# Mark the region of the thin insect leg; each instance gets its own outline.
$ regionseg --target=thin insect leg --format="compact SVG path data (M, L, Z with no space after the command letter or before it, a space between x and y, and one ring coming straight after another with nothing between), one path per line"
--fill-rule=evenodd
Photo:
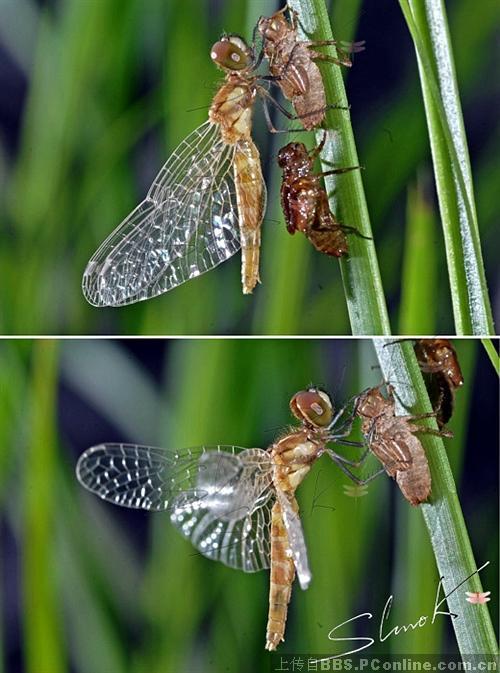
M365 50L366 41L364 40L353 42L349 42L341 40L339 43L342 47L343 51L350 53L358 53Z
M357 53L364 50L364 42L350 43L350 49L348 50L340 46L339 42L335 40L327 40L323 41L310 41L305 45L314 51L316 47L325 46L335 46L336 48L338 59L329 55L318 52L314 52L313 59L332 60L338 64L348 67L352 67L352 62L348 55L348 52L353 53Z
M330 456L330 458L336 462L339 461L350 466L357 468L361 466L366 459L370 452L369 447L365 445L365 450L361 456L355 461L346 458L340 454L337 453L331 449L326 449L326 453Z
M319 40L305 41L305 45L309 48L313 48L321 46L334 46L338 45L338 41L334 39L330 39L332 40Z
M391 341L384 344L383 347L383 348L394 345L400 343L406 342L408 341L412 341L412 339L404 338L400 338L402 339L391 340Z
M346 56L343 58L337 58L330 55L320 53L313 50L312 51L311 57L313 61L321 61L331 63L338 65L342 65L346 67L351 67L352 63L350 59ZM339 56L341 51L337 49Z
M356 441L350 440L343 440L344 435L336 435L329 438L328 442L339 444L343 446L352 446L358 448L363 448L367 445L363 442ZM348 434L350 433L345 433Z
M373 474L369 477L365 479L361 479L355 475L343 464L339 462L334 459L334 461L338 466L352 481L358 485L362 486L370 482L385 472L385 468L382 468Z
M347 232L357 235L357 236L366 240L374 240L372 239L374 238L363 235L357 228L347 225L341 224L339 224L340 229Z
M268 98L278 109L283 114L290 120L300 120L317 114L328 109L348 109L348 107L335 105L336 104L330 104L320 109L314 110L304 114L300 115L294 115L284 108L264 87L259 87L259 90L263 97Z
M414 434L420 433L421 434L427 434L435 436L450 438L454 436L452 432L447 430L438 430L430 428L423 426L412 426L411 431Z
M276 129L272 121L270 114L267 100L263 97L262 102L263 110L268 129L271 133L278 133L279 131L280 130Z
M309 152L309 157L310 155L311 160L315 161L316 159L320 154L323 149L326 142L327 135L327 131L325 128L323 131L323 137L319 144Z
M337 412L327 427L328 430L332 429L348 408L351 404L356 403L358 396L354 396L348 400ZM351 428L355 417L355 412L352 412L350 417L347 422Z
M425 413L416 415L410 415L403 418L405 418L409 421L418 420L429 418L435 418L436 416L436 412L429 412Z
M329 441L335 441L335 438L342 438L349 435L352 431L353 422L356 416L355 412L353 411L350 416L346 419L340 427L336 428L336 424L344 412L346 407L344 407L338 412L330 424L327 429L332 431L329 437Z
M319 177L323 177L333 175L345 173L362 168L360 165L357 166L338 168L323 172L320 173L316 173L315 176Z
M317 110L306 113L302 115L294 115L289 112L267 91L263 88L261 88L261 96L263 104L264 112L270 133L287 133L304 132L308 129L301 128L279 129L276 128L270 119L269 110L266 103L267 103L266 99L272 102L279 111L291 120L300 120L316 114L321 110ZM336 108L338 107L333 105L328 107L332 107Z
M303 128L291 129L277 129L274 125L272 121L267 100L263 96L262 102L264 114L268 129L272 133L287 133L304 132L307 130ZM274 100L271 96L271 100L275 101Z

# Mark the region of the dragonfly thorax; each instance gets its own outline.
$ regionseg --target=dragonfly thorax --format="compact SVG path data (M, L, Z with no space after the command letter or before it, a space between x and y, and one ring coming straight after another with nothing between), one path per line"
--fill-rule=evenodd
M310 438L308 430L299 430L286 435L276 442L271 448L275 470L274 480L280 488L285 491L293 493L304 478L310 469L311 465L321 452L322 444Z

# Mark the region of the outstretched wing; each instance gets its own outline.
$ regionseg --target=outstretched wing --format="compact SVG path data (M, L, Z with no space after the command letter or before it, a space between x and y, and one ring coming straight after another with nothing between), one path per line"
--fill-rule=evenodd
M240 247L238 216L233 170L234 147L223 142L218 125L207 121L190 134L175 150L154 180L146 198L111 234L91 257L83 275L82 288L86 299L95 306L121 306L156 296L213 268L236 253Z
M86 450L79 459L76 470L79 481L89 490L106 500L118 505L149 510L167 510L174 525L205 556L235 568L250 572L269 567L270 547L270 513L275 492L272 488L272 465L269 453L260 449L244 449L232 446L203 447L174 452L144 446L117 444L104 444Z

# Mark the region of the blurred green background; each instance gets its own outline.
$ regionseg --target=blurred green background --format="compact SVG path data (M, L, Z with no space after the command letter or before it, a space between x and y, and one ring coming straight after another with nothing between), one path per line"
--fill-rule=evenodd
M173 148L207 116L207 109L221 77L209 59L209 48L224 30L250 37L257 18L278 8L272 0L146 0L0 0L0 241L1 333L30 334L344 334L350 331L338 264L316 252L304 237L287 235L280 213L275 154L290 136L271 137L264 125L260 105L256 105L255 136L260 148L270 197L263 229L262 282L251 298L241 296L239 257L155 300L121 309L95 309L86 304L80 289L81 275L92 252L144 196L151 181ZM428 139L413 48L396 0L335 0L331 13L334 32L342 40L365 39L368 45L347 74L347 88L379 260L394 333L454 333L442 237L434 191ZM500 7L497 0L482 0L479 12L476 0L451 0L446 3L471 154L482 243L493 304L498 309L497 239L500 130L497 111L500 98L498 75L498 44L493 38L500 22ZM416 322L404 309L419 292L433 297Z
M203 558L171 526L167 515L127 510L102 502L79 486L73 471L78 457L87 447L106 441L136 442L175 448L222 443L267 447L291 420L287 404L293 393L313 382L328 389L338 403L381 379L372 345L368 340L172 340L63 340L0 342L0 578L0 671L11 673L128 673L239 672L268 670L269 654L264 651L269 573L246 574ZM342 486L350 482L327 458L320 459L298 491L313 577L310 589L304 592L294 585L285 642L279 653L338 653L327 637L331 628L363 612L373 612L373 620L359 620L359 629L344 627L341 635L376 636L383 606L391 593L395 597L387 629L414 621L433 610L438 578L430 544L419 510L408 505L393 482L383 475L368 486L368 495L357 499L345 496ZM456 437L446 443L477 565L491 563L481 574L484 590L491 590L490 614L498 616L498 381L480 343L474 340L455 341L466 384L457 393L455 413L450 425ZM373 646L366 653L453 653L457 650L448 618ZM363 474L370 474L377 466L372 458Z

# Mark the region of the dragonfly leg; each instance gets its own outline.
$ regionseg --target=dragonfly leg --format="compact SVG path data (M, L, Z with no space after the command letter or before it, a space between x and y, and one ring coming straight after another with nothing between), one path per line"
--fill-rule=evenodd
M353 396L338 410L332 420L329 424L327 428L329 430L335 427L336 424L349 407L351 405L356 403L358 396ZM351 428L356 415L355 412L351 412L351 414L347 421L347 425L342 426L341 431L345 427ZM350 428L349 430L346 434L350 433Z
M352 467L360 467L366 459L370 451L369 447L366 447L364 452L360 458L356 461L350 460L330 449L326 449L326 453L329 455L332 460L338 464L340 462L345 465L348 465Z
M298 117L291 114L275 99L265 89L261 88L262 96L261 95L264 114L268 128L271 133L289 133L304 132L307 130L302 128L291 129L277 129L272 122L268 104L270 100L289 120L298 119Z
M357 165L359 166L345 167L337 168L319 173L314 174L318 177L324 177L332 175L340 174L363 168L364 167Z
M358 485L362 486L370 482L386 471L382 468L376 472L365 479L362 479L353 474L349 468L341 462L335 461L338 466L352 481Z
M417 426L410 423L411 431L414 434L418 433L423 434L427 434L440 437L453 438L453 432L446 430L438 430L424 426Z
M343 54L341 57L341 50L337 48L338 58L333 56L315 51L312 44L307 46L311 49L311 58L315 61L321 61L326 62L333 63L337 65L342 65L346 67L351 67L352 63L351 59L347 55ZM320 45L313 45L315 46L322 46Z
M367 240L374 240L372 239L374 238L363 235L356 227L348 226L350 225L339 224L339 227L344 231L350 233L359 237L360 238Z
M305 113L302 115L294 115L287 110L263 87L259 87L259 91L263 102L264 111L270 132L275 133L282 132L286 133L305 132L304 128L277 130L271 122L269 127L269 109L266 114L267 101L271 102L282 114L290 120L301 120L311 116L315 115L328 109L348 109L348 107L341 106L334 104L329 104L322 108Z
M309 152L310 157L313 161L314 160L319 156L326 142L327 135L327 131L325 128L323 131L323 137L319 144Z

